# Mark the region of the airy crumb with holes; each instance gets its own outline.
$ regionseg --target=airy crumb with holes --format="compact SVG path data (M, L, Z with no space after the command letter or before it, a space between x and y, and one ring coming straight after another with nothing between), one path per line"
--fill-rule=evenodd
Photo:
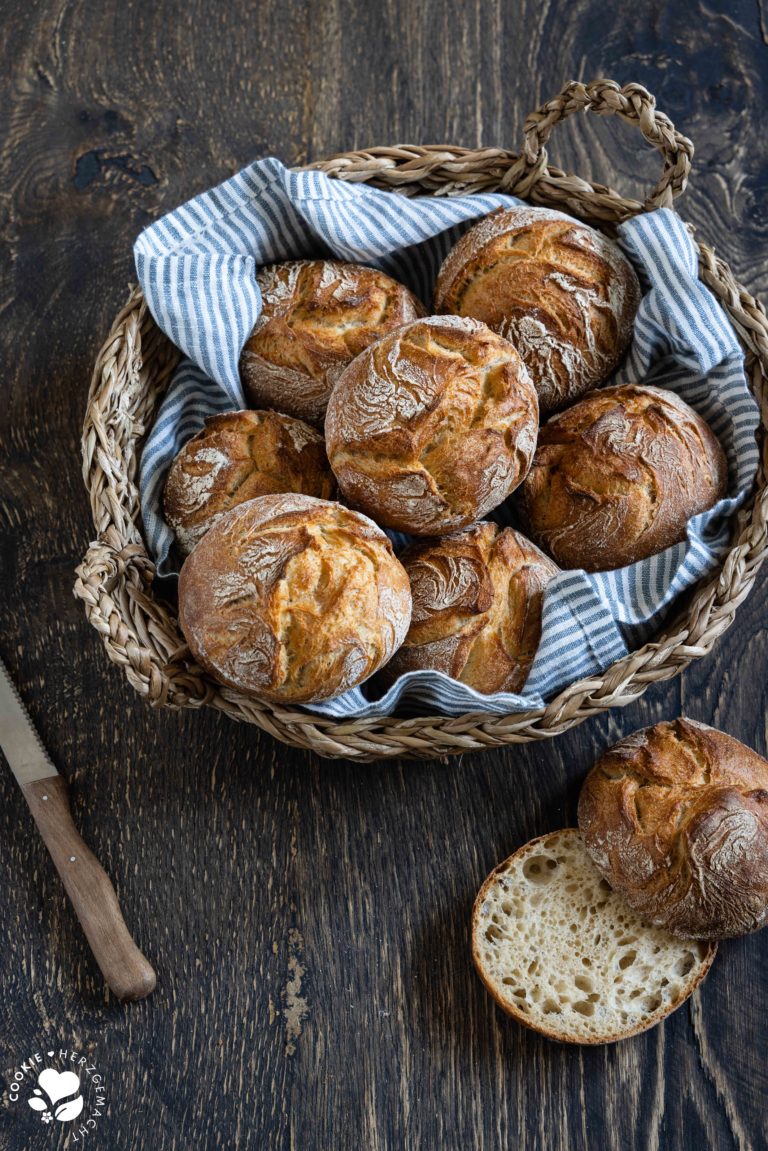
M682 1004L706 975L716 954L716 945L678 939L665 930L650 926L632 912L595 869L577 829L564 829L528 842L490 873L476 898L472 922L472 955L481 978L499 1005L523 1024L559 1041L589 1044L611 1043L652 1027Z

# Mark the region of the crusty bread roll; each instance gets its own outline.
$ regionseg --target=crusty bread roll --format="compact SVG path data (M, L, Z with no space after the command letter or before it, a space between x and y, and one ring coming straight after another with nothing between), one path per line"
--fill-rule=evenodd
M339 379L329 403L326 421L326 440L330 462L345 498L383 525L418 535L440 535L469 525L503 501L528 471L535 447L538 424L538 401L527 371L513 347L477 320L446 315L418 320L380 339L352 362Z
M387 683L410 670L436 669L485 694L522 691L540 640L544 588L560 569L526 538L510 528L502 529L492 522L482 522L457 534L413 545L399 556L410 579L413 604L411 627L403 644L381 674Z
M335 495L335 481L328 463L323 439L317 431L302 421L271 411L231 411L207 418L203 429L184 445L171 464L164 489L164 508L166 520L175 533L179 551L186 556L217 519L234 506L261 495L291 492L298 492L329 500Z
M678 1008L701 982L714 961L717 945L678 939L665 930L645 923L598 874L576 829L563 829L530 841L497 867L483 884L475 902L472 919L472 957L482 981L500 1007L519 1022L557 1041L585 1044L603 1044L623 1039L652 1027Z
M757 930L768 922L768 761L730 736L689 719L683 718L638 731L623 739L600 758L583 783L577 816L588 850L601 874L640 915L680 936L713 940Z
M411 598L408 579L385 534L367 518L336 503L293 494L262 496L232 509L218 520L183 563L179 584L179 621L195 660L221 683L275 703L303 703L331 698L359 684L387 661L404 638L410 622Z
M252 406L272 408L322 426L330 391L344 367L379 336L424 314L423 306L407 288L376 269L334 260L292 261L263 267L256 273L263 304L262 312L240 355L240 375L247 396Z
M582 568L587 571L611 570L634 563L685 539L687 519L712 507L727 491L727 462L717 439L696 412L670 390L630 385L595 391L542 426L533 465L517 497L527 532L562 568Z
M514 344L529 370L538 393L542 415L572 401L591 388L606 381L620 363L630 343L634 319L640 299L640 288L634 269L616 245L599 232L559 212L541 208L522 206L495 210L464 234L446 258L438 277L435 294L435 310L477 317Z

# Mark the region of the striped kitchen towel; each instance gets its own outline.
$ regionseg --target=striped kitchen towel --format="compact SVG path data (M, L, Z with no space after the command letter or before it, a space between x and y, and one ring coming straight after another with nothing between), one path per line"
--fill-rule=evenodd
M473 221L499 206L520 202L503 194L410 198L332 179L319 172L292 172L272 158L257 162L151 225L136 240L135 255L139 279L155 321L184 353L145 443L140 465L141 502L145 532L161 581L175 581L171 531L162 518L162 487L171 459L211 414L246 406L238 374L239 353L257 318L261 302L254 271L261 264L290 258L331 256L376 266L404 283L428 305L439 266L451 246ZM562 572L546 589L541 643L523 693L484 696L436 671L405 674L380 699L365 685L327 703L306 706L324 715L364 717L389 714L490 712L502 714L537 708L573 681L602 671L657 630L678 595L715 568L729 540L729 518L751 488L759 461L755 435L760 413L747 387L741 350L723 309L697 278L697 252L688 232L674 212L665 209L635 218L618 227L618 241L638 272L644 290L628 358L611 383L647 382L676 391L707 420L722 444L729 462L729 494L713 509L689 521L687 540L631 567L607 573ZM509 501L493 514L501 523L515 522Z

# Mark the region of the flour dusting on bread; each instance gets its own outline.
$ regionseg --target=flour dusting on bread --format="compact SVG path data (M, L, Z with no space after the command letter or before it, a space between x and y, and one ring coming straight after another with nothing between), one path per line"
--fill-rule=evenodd
M658 724L625 738L601 756L583 784L579 802L579 823L588 849L598 869L640 915L684 937L720 938L759 929L768 922L768 761L723 732L683 718Z
M316 430L299 420L271 411L234 411L208 418L203 429L185 444L172 463L165 485L164 506L167 521L174 531L180 551L186 556L226 511L249 499L286 490L297 491L321 498L331 498L335 493L335 482L328 463L323 439Z
M404 642L382 674L384 684L409 671L430 669L440 671L484 694L522 691L540 641L544 591L559 569L521 534L485 521L473 527L438 540L427 540L413 545L400 555L410 581L413 603L411 625Z
M531 374L545 414L604 382L612 374L628 348L641 291L634 270L617 245L600 233L559 212L525 206L496 210L465 233L446 258L439 274L435 292L436 311L477 317L515 344Z
M538 425L538 403L530 377L513 346L476 320L453 316L418 320L379 340L354 361L342 375L332 395L326 417L326 439L332 467L345 497L381 524L418 535L440 534L462 528L501 503L526 474L533 456Z
M409 290L377 269L335 260L301 260L261 268L256 276L262 295L262 313L242 349L239 375L252 405L272 407L321 426L330 394L344 367L376 338L423 314L423 306Z
M193 654L219 681L256 697L287 703L309 702L341 694L375 672L391 656L407 634L412 609L409 581L384 532L365 517L340 505L291 493L255 498L223 515L183 564L179 586L180 623Z
M688 519L712 507L727 491L727 462L721 446L703 419L673 392L649 386L629 385L597 390L542 425L533 464L516 498L528 533L561 567L598 571L628 566L685 539Z

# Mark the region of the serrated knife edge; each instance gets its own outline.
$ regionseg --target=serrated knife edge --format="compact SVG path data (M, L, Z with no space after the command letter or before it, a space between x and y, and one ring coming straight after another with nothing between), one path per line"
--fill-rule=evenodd
M66 782L52 764L5 665L0 659L0 744L58 872L96 960L108 985L121 1000L138 1000L151 993L156 984L155 972L132 938L125 924L114 888L99 861L81 837L72 819Z
M15 686L4 663L0 659L0 745L19 784L26 784L58 774Z

